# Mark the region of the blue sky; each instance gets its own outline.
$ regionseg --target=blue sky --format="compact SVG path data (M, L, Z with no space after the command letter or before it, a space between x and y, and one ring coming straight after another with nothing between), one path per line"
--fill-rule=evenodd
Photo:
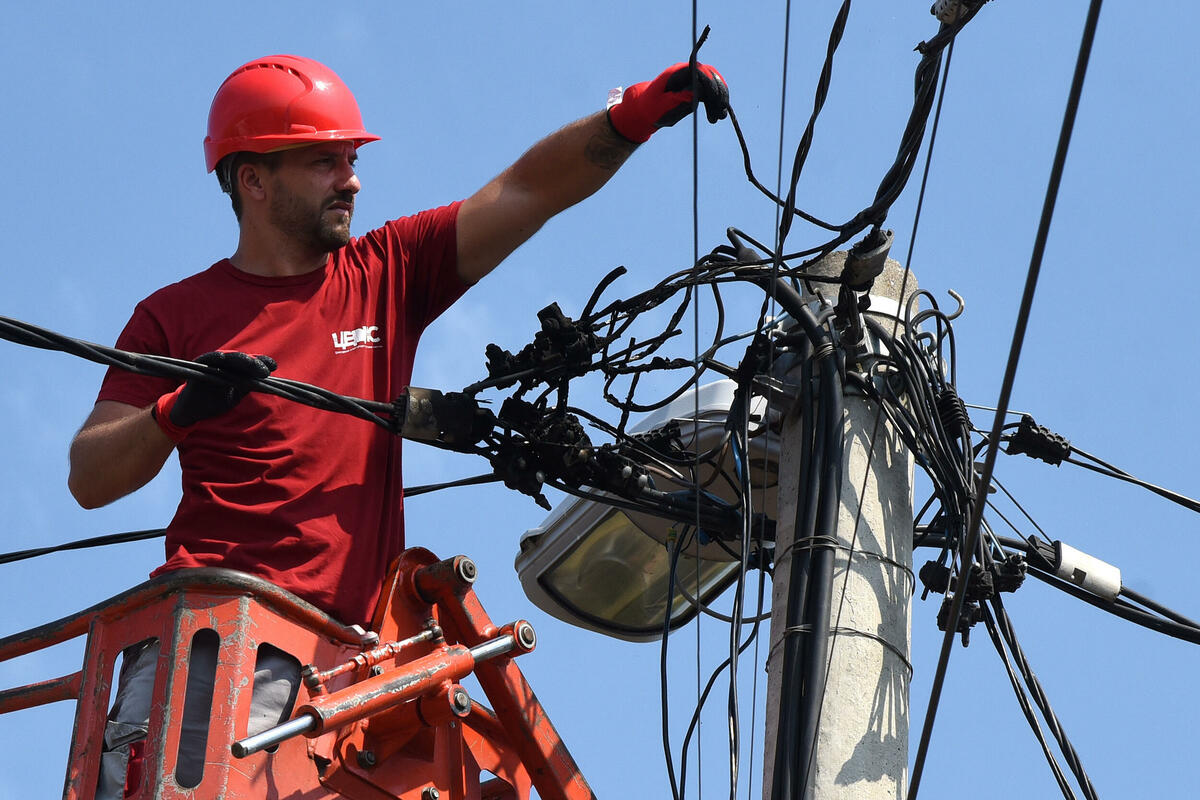
M7 4L0 86L8 183L1 198L6 282L0 313L81 338L111 344L138 299L233 252L237 231L226 199L204 171L201 144L210 97L229 70L258 55L289 51L326 61L354 89L368 128L384 138L360 152L362 182L354 229L469 195L546 132L601 107L610 87L648 79L689 53L690 3L375 4L336 9L315 3L81 4ZM1172 1L1152 6L1108 3L1100 27L1012 404L1088 450L1148 480L1196 494L1193 343L1198 108L1195 4ZM912 267L922 286L942 297L952 288L967 300L957 323L961 395L987 406L996 400L1087 4L999 0L984 8L958 41ZM494 619L530 618L541 640L522 667L599 796L668 796L659 740L657 646L619 643L563 625L530 606L511 567L519 536L544 516L528 498L490 486L413 498L407 506L409 541L444 555L469 553L481 567L478 590ZM617 264L630 268L612 292L632 295L691 262L691 135L687 126L658 134L599 195L556 219L428 330L413 384L455 390L482 377L487 342L515 350L531 339L538 309L554 301L576 316L598 280ZM1007 602L1021 641L1102 797L1188 795L1198 648L1120 622L1032 581ZM178 498L175 467L135 495L98 511L82 512L65 490L67 444L93 403L102 369L76 359L0 342L0 505L5 511L5 551L166 524ZM893 155L911 103L914 46L937 30L926 1L862 0L855 3L799 194L801 207L840 220L868 204ZM1198 518L1143 491L1075 470L1002 456L996 472L1050 535L1122 567L1126 584L1185 614L1200 614L1192 568L1200 557ZM921 796L1052 797L1057 792L982 630L953 654ZM779 146L783 3L699 3L699 19L714 28L701 56L724 72L760 178L773 186ZM153 542L0 566L0 633L7 634L78 611L141 581L162 557ZM746 181L733 129L724 124L699 130L699 240L701 252L721 243L729 224L769 239L775 212ZM60 704L0 718L0 797L53 797L61 791L72 709ZM835 1L793 6L783 150L788 163L809 111ZM704 675L721 660L726 631L705 625L698 658L692 629L672 642L670 694L675 744L694 704L697 660ZM914 603L912 715L915 741L937 655L936 602ZM702 727L703 792L727 793L723 703L717 698ZM74 672L81 650L74 645L0 665L4 687ZM477 474L484 463L409 446L405 479L413 485ZM762 672L747 660L742 667L743 727L761 726ZM916 177L889 217L900 259L911 241ZM730 297L731 326L752 326L759 297ZM759 752L743 754L743 786L761 770ZM789 243L815 244L817 233L796 225ZM572 396L603 413L585 385Z

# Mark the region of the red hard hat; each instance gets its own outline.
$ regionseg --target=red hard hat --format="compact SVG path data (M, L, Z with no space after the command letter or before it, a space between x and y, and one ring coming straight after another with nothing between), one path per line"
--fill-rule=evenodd
M344 140L353 141L357 146L380 138L364 130L360 112L352 93L332 70L315 60L291 55L277 55L257 59L241 66L228 77L218 90L211 105L204 147L207 170L211 173L223 156L240 151L263 153L297 144Z

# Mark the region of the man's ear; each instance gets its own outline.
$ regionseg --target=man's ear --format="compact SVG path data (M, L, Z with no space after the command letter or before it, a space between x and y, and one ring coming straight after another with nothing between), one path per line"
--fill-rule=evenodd
M238 166L236 178L241 197L245 200L250 199L261 200L265 198L265 168L262 164L245 163Z

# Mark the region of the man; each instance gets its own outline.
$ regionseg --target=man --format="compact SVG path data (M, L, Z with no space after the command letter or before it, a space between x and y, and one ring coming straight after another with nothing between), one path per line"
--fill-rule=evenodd
M355 240L349 232L359 181L354 169L357 147L379 138L365 131L355 99L337 75L319 62L294 56L272 56L247 63L231 74L213 98L205 147L206 164L229 194L240 229L236 252L207 270L157 292L139 304L116 345L122 349L199 360L244 381L276 374L361 398L392 400L408 385L418 336L428 324L554 215L596 192L657 128L675 124L703 101L713 123L725 115L728 94L722 78L711 66L680 64L611 98L609 108L568 125L534 145L518 161L465 201L393 221ZM179 449L184 496L166 534L166 561L153 575L187 567L220 566L250 572L278 584L348 624L369 621L387 567L404 547L399 439L361 420L308 408L271 396L200 381L176 384L113 369L106 376L95 407L72 443L69 486L78 503L89 508L105 505L141 487L156 475L173 449Z

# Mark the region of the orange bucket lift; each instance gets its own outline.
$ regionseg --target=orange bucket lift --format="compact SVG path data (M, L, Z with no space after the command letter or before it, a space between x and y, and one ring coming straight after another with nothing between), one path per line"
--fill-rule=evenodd
M532 625L522 620L497 628L474 594L475 563L462 555L442 562L426 549L409 549L393 565L370 631L344 626L311 605L264 580L235 571L215 568L185 570L156 578L81 613L0 640L0 662L87 634L84 668L70 675L0 692L0 714L65 699L78 701L63 800L90 800L94 797L115 660L124 647L157 638L160 650L141 770L130 769L125 798L166 800L210 798L228 800L359 798L366 800L527 800L533 786L543 800L587 800L595 797L513 659L536 646ZM182 786L176 771L191 646L202 639L218 642L204 767L198 781L188 776ZM246 736L257 651L266 644L305 665L292 719L270 730ZM473 672L492 709L472 700L459 682Z

